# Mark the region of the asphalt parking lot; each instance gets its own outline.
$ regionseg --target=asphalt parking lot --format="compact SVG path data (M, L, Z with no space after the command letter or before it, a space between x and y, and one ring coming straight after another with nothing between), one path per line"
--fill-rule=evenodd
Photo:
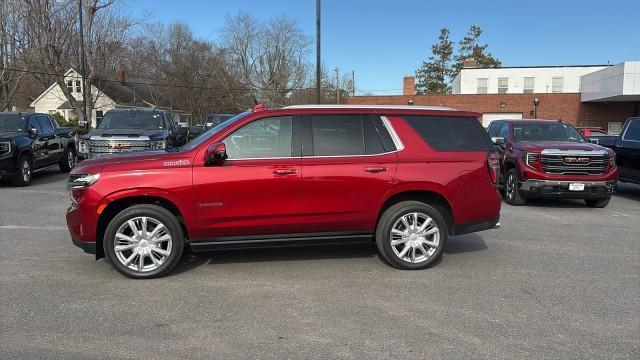
M53 170L36 174L32 185L23 189L0 185L0 359L148 358L274 358L466 358L573 358L640 359L640 186L624 185L606 209L590 209L579 201L534 201L529 207L502 206L502 229L450 238L441 263L426 271L399 271L384 264L378 257L374 246L361 245L218 252L187 257L169 277L138 282L124 278L103 260L97 261L70 243L63 216L69 201L65 186L66 175Z

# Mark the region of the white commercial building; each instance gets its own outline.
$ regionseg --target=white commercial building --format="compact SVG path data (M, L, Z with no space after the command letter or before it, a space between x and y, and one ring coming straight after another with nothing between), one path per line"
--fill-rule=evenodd
M517 67L485 68L477 68L474 61L467 61L465 65L455 77L452 84L452 94L511 94L534 93L577 93L581 92L583 76L606 68L610 65L549 66Z

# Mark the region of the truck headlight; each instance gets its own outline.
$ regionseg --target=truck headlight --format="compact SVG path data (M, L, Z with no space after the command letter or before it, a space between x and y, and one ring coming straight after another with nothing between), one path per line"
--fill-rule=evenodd
M613 167L616 165L616 154L614 153L610 153L609 156L609 164L612 168Z
M94 174L70 175L68 186L71 189L80 189L85 188L94 184L100 177L100 173Z
M89 144L87 140L80 140L78 144L78 152L84 154L88 154L89 150Z
M0 142L0 157L2 157L8 154L10 154L13 148L12 143L10 142Z
M159 141L151 141L150 144L150 149L165 149L166 147L166 142L163 140Z

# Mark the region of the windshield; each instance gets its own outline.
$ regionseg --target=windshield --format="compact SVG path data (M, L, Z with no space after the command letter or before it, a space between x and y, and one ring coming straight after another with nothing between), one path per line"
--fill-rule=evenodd
M24 125L24 121L20 115L16 114L0 114L0 131L20 132L23 131Z
M149 111L137 111L125 111L107 112L97 127L99 129L163 129L166 127L161 113Z
M522 124L518 123L513 125L514 136L516 141L557 141L580 142L584 142L584 140L575 128L567 124L559 123L540 124L542 123Z
M251 113L248 111L237 115L223 122L201 134L185 145L180 150L189 150L194 148L208 139L212 136L220 131L225 128L233 124L239 120L240 120Z

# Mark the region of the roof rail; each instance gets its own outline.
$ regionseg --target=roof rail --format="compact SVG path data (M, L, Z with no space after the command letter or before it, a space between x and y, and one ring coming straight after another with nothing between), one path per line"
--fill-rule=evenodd
M330 104L309 104L307 105L295 105L283 107L283 109L376 109L399 110L431 110L452 111L456 111L455 109L447 107L433 106L405 105L368 105Z

